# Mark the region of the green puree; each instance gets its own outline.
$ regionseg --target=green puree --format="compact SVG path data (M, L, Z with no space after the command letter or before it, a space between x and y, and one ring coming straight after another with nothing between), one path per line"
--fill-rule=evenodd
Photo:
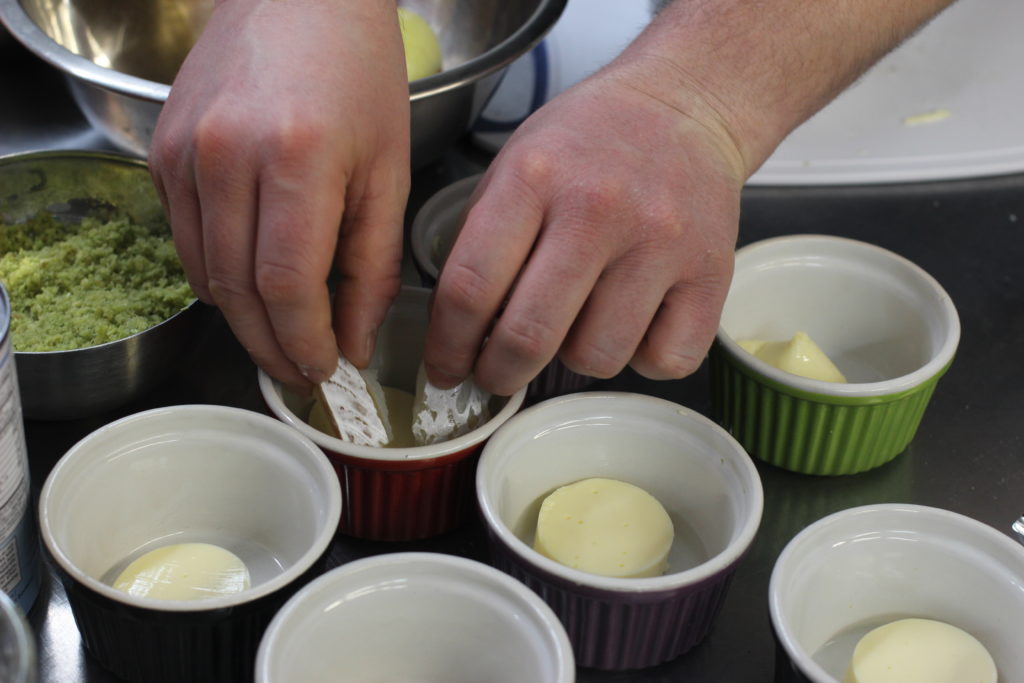
M165 225L159 230L136 225L124 219L107 221L86 217L77 226L59 221L44 212L24 223L0 226L0 277L11 298L11 341L16 351L52 351L73 349L114 341L147 329L186 307L194 298Z

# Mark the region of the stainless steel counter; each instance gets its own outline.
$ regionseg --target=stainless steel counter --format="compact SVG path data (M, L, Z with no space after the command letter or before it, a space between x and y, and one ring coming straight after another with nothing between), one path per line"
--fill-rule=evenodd
M865 474L839 478L814 478L759 465L765 489L764 517L757 539L735 578L712 633L700 646L673 662L641 672L579 672L579 682L756 682L773 680L776 654L768 617L767 588L773 562L786 542L804 526L831 512L856 505L880 502L910 502L941 507L974 517L1008 534L1011 522L1024 510L1024 179L1023 175L992 179L880 187L815 188L750 188L743 197L740 243L781 234L815 232L842 235L874 243L905 255L935 276L948 290L959 310L963 332L958 356L939 387L913 444L891 464ZM35 491L61 454L78 439L112 419L150 407L189 402L218 403L260 410L255 369L216 312L207 310L207 323L182 371L139 402L99 418L62 423L28 422L26 427ZM0 154L40 148L106 148L106 144L77 113L59 77L10 46L0 50ZM29 616L39 644L42 683L97 682L114 680L85 655L61 589L47 573L42 594ZM401 550L439 551L486 560L485 536L474 519L461 530L428 542L385 544L338 538L331 553L333 565L366 555ZM709 406L706 367L692 377L676 382L651 382L629 372L595 387L659 395L706 413ZM484 167L488 157L462 146L415 176L410 213L439 186Z

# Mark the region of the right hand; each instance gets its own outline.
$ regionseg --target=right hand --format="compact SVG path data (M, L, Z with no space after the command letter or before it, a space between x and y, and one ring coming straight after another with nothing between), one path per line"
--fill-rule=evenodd
M529 383L556 354L573 372L608 379L628 365L651 379L679 379L697 370L712 342L731 278L742 183L746 177L742 157L697 88L671 87L673 74L662 62L643 55L620 59L537 110L507 141L471 196L464 223L438 281L423 357L432 383L448 388L472 373L477 383L492 394L509 395Z
M404 208L409 188L409 93L403 49L394 3L375 0L350 0L328 3L311 0L221 0L179 72L154 132L149 162L153 178L172 226L176 246L192 288L201 300L219 307L234 333L256 364L281 381L298 388L326 379L336 365L338 348L356 365L365 366L371 358L376 331L399 287ZM333 264L341 275L334 301L333 327L327 280Z

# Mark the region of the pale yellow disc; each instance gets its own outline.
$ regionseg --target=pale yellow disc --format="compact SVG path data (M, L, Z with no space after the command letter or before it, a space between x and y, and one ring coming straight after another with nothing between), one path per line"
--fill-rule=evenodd
M113 587L133 596L167 600L190 600L211 598L238 593L249 588L250 580L248 569L238 557L229 551L216 545L204 543L183 543L161 547L148 552L133 561L115 580Z
M943 622L929 619L910 618L895 621L874 629L865 635L856 646L844 683L997 683L997 672L995 664L986 648L974 637L962 629Z
M660 502L641 488L625 482L603 478L591 478L558 488L543 501L538 517L534 548L544 555L567 566L591 573L613 577L648 577L661 575L665 571L674 534L673 522Z

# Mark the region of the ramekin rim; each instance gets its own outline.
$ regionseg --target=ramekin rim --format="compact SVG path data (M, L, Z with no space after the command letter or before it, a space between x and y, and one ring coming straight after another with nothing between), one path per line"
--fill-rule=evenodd
M413 257L422 270L429 276L436 280L440 274L440 267L432 260L432 246L428 238L431 233L431 228L436 225L436 221L429 220L428 213L432 213L436 206L440 206L452 201L452 196L457 196L463 193L467 187L474 188L485 174L482 172L461 178L444 186L428 197L415 213L410 228L410 240Z
M834 683L834 678L797 643L790 629L786 627L781 615L782 609L781 584L783 577L800 546L809 542L809 538L851 517L907 512L912 514L947 520L976 534L981 534L986 540L1015 553L1020 549L1014 541L991 526L972 517L943 508L913 503L874 503L838 510L815 520L795 534L785 545L774 563L769 581L768 596L770 621L775 634L791 662L815 683Z
M576 585L622 595L671 591L685 588L705 581L734 568L753 543L763 515L763 487L754 462L735 438L710 419L696 411L663 398L638 393L617 391L587 391L551 398L525 409L508 421L499 434L485 445L477 470L475 485L479 507L487 527L507 549L522 561L549 575ZM654 577L630 578L600 576L565 566L540 554L515 535L502 520L495 509L484 480L488 471L488 453L500 444L500 440L515 428L514 420L522 423L547 406L580 401L603 400L608 399L648 402L671 408L683 417L705 423L729 443L739 468L748 475L754 499L748 499L752 510L726 548L695 567Z
M433 569L444 569L461 572L465 575L473 575L490 584L500 586L537 620L539 630L557 658L558 679L556 683L571 683L575 674L575 662L572 647L564 627L552 608L537 594L516 579L485 563L469 558L442 553L419 551L403 551L360 558L331 569L302 587L278 610L264 632L256 656L255 673L259 681L268 680L272 642L280 629L296 616L306 600L340 580L361 572L413 563Z
M307 572L329 548L337 529L342 511L341 488L335 484L337 476L329 460L319 447L281 422L269 416L242 408L211 404L182 404L155 408L131 414L101 426L72 445L51 469L40 491L38 509L38 523L41 539L51 558L75 581L105 598L134 608L177 613L201 613L230 608L239 608L268 596L284 588ZM226 596L194 600L168 600L131 596L108 585L84 572L74 564L54 539L47 504L57 478L88 442L130 424L160 418L169 414L188 414L197 412L223 415L227 420L232 417L258 420L285 438L295 440L308 455L311 464L326 483L326 521L314 542L291 567L274 577L244 591Z
M910 373L880 381L860 383L836 383L802 377L779 369L743 350L720 324L715 339L739 362L752 372L784 385L807 393L833 397L859 397L870 398L902 393L921 385L943 373L953 360L959 345L961 328L958 312L949 294L937 279L917 264L903 256L878 245L850 238L823 234L808 234L785 235L758 240L737 249L735 253L736 263L760 249L769 249L780 244L805 242L843 245L847 248L870 252L901 264L938 296L946 324L946 333L941 345L927 362Z
M505 422L517 412L525 399L526 391L525 387L508 397L502 409L481 426L459 437L436 444L403 448L391 448L364 446L347 442L320 432L298 417L285 405L280 393L281 383L268 375L264 370L258 368L258 384L264 400L276 420L298 431L321 448L327 449L344 457L362 460L367 462L414 463L450 456L470 449L484 442Z

